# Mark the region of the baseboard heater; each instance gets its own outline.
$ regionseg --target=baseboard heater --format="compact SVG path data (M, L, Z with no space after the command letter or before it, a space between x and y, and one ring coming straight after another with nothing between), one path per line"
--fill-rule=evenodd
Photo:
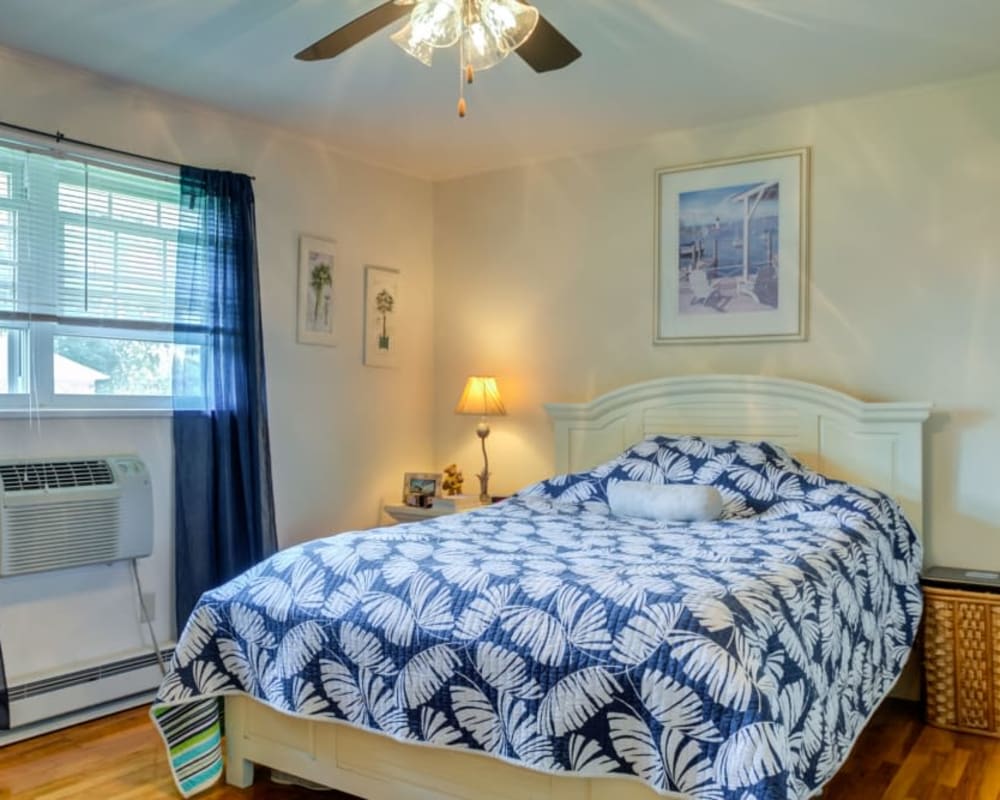
M0 730L0 746L33 734L33 728L42 727L49 730L65 727L58 722L65 719L65 724L75 724L83 716L96 717L103 706L139 696L151 694L159 685L161 676L155 653L148 652L32 681L9 685L7 691L10 730ZM173 647L160 651L165 663L169 663L173 653Z

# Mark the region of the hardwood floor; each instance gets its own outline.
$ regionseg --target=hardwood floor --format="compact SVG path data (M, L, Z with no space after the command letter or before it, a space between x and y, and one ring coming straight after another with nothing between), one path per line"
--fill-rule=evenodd
M167 762L162 741L148 717L148 707L141 707L60 731L0 748L0 800L164 800L179 800ZM268 779L269 770L258 769L254 787L244 790L235 789L222 783L197 798L208 800L235 800L240 797L264 800L354 800L348 795L333 791L317 792L273 783Z
M148 719L144 707L0 749L0 800L56 800L84 798L96 800L177 799L161 741ZM1000 800L1000 740L951 733L923 725L915 705L889 701L877 714L855 748L848 762L823 794L823 800ZM206 800L245 798L293 800L348 800L348 796L334 791L316 792L271 783L265 770L258 770L257 783L249 790L238 790L222 785L200 796Z
M1000 740L981 736L955 733L925 725L922 721L918 704L888 700L876 714L854 748L847 762L821 796L826 800L1000 800Z

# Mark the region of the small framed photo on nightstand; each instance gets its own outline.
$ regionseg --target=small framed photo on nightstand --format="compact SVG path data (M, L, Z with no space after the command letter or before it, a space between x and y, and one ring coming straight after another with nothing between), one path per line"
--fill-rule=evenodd
M440 495L442 473L425 473L409 472L404 474L404 480L402 501L408 506L421 507L430 507L433 502L433 498Z

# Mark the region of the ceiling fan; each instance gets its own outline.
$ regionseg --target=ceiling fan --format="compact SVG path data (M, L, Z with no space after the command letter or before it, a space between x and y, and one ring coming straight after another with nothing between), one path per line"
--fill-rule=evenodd
M581 52L530 4L519 0L388 0L297 53L295 59L313 61L333 58L408 14L410 20L390 38L405 51L430 67L434 50L458 45L463 79L458 108L460 116L465 117L464 84L473 82L475 72L496 65L514 51L537 72L542 73L564 68L581 56Z

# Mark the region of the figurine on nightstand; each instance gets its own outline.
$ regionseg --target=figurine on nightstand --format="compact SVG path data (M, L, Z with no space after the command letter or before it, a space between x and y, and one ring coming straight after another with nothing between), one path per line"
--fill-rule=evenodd
M453 496L461 494L464 478L462 472L457 468L456 464L451 464L443 469L444 477L442 483L442 489L447 496Z

